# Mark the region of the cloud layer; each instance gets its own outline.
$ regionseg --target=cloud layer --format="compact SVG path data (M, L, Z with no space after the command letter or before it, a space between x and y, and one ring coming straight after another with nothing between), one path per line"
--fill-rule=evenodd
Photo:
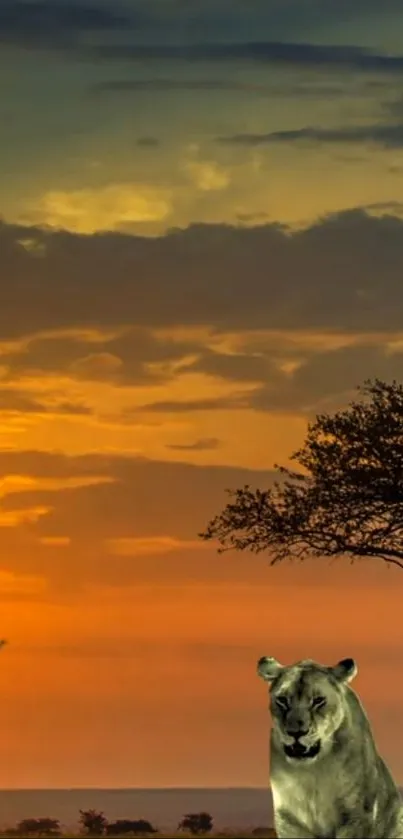
M3 0L0 17L0 37L4 43L38 49L73 48L104 57L177 59L266 61L302 65L333 65L362 70L401 71L402 58L354 47L301 42L301 35L293 42L286 42L285 33L313 32L317 29L330 31L348 19L352 25L363 16L376 27L377 18L390 20L392 27L401 16L401 8L395 0L385 0L380 14L379 4L357 0L336 3L311 0L302 8L299 0L290 0L286 4L273 0L255 2L252 16L240 1L229 4L227 0L213 2L196 2L188 9L174 0L168 0L162 4L156 0L138 0L101 3L97 0L73 0L68 4L63 0ZM107 42L96 47L85 42L85 37L93 34L100 36ZM108 45L108 34L118 32L126 41ZM278 36L272 41L259 41L255 36L263 31ZM201 30L205 33L204 45L197 42ZM178 15L181 23L178 42Z
M317 563L271 569L265 556L218 554L196 536L226 502L225 487L270 485L275 461L287 465L315 413L345 406L364 377L403 378L402 45L402 0L111 0L0 0L1 95L0 102L0 567L1 634L12 642L2 658L4 786L85 786L265 783L266 755L256 764L266 712L253 671L264 638L276 638L277 656L290 660L310 655L341 657L352 637L368 665L367 694L373 698L398 768L402 766L394 729L372 676L375 664L394 682L396 720L403 693L399 680L402 644L397 579L374 561L360 568ZM203 744L196 766L192 738L196 729ZM133 750L143 758L133 767Z
M372 144L385 148L403 148L403 123L394 123L386 124L379 123L374 125L350 126L335 128L306 127L298 129L271 132L267 134L238 134L227 137L217 138L220 143L250 147L254 147L272 144L302 143L319 144Z
M0 229L1 254L0 263L2 274L10 278L7 299L0 313L0 338L15 338L45 330L135 326L142 327L209 326L217 330L244 329L311 329L378 330L381 324L391 331L400 329L403 320L400 278L403 256L403 221L389 214L379 218L358 209L328 217L305 229L293 232L272 223L248 228L221 225L195 225L154 239L108 233L91 236L80 236L63 232L19 228L3 224ZM28 235L43 246L44 254L39 260L18 243ZM107 352L113 356L124 338L108 343ZM161 351L154 345L154 357L162 360Z

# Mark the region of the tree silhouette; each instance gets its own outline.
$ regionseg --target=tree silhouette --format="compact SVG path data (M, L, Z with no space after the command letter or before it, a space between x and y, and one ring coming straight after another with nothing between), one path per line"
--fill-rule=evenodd
M277 466L279 478L269 490L252 490L248 484L243 489L227 490L233 500L208 525L201 538L218 540L220 552L231 549L270 552L272 565L286 558L303 559L308 556L329 557L348 554L354 559L360 557L376 557L403 568L403 386L394 381L390 385L377 379L367 381L358 389L364 398L352 402L348 408L333 415L321 414L310 424L304 445L290 457L301 467L297 472Z
M195 835L199 835L207 833L211 831L213 827L213 818L209 813L203 812L198 813L191 813L184 816L178 826L178 831L186 830Z
M19 835L25 837L36 836L57 837L61 836L60 825L59 820L50 818L27 818L19 822L15 832Z
M82 826L83 829L88 836L103 836L108 823L108 821L103 812L92 809L85 811L79 809L80 815L79 822Z

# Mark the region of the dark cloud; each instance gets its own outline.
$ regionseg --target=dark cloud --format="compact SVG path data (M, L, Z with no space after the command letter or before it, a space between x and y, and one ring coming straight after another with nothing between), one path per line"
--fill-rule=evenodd
M237 395L219 399L157 402L142 406L141 410L174 414L204 410L241 410L293 412L311 415L322 409L334 411L353 398L356 387L368 378L377 378L386 381L403 379L403 352L396 349L392 352L380 341L364 342L343 346L337 349L316 351L306 349L299 352L302 357L293 372L287 372L274 364L277 358L282 356L281 348L261 353L261 376L256 388ZM241 359L238 373L236 366L237 356L232 356L234 363L229 369L225 366L227 356L223 356L223 364L218 357L215 361L216 374L231 381L243 381L245 377L245 355ZM205 359L202 354L197 370L213 375L213 367L208 360L205 370L203 364ZM257 356L251 347L249 358L252 366Z
M84 236L60 231L29 229L0 224L0 273L10 281L0 309L0 339L29 335L45 330L93 328L142 327L96 348L63 346L46 342L11 363L50 369L101 351L124 360L128 381L144 379L143 362L162 362L201 352L192 342L166 342L153 339L148 330L161 327L209 325L215 331L273 329L379 330L380 326L391 331L401 329L403 318L401 283L403 267L403 220L391 216L373 217L359 209L323 218L308 228L293 232L274 223L252 227L221 225L195 225L152 238L111 233ZM38 260L17 243L30 236L44 246L44 255ZM11 362L2 356L1 363Z
M149 329L132 327L116 338L106 337L95 343L77 336L59 337L54 334L44 337L32 337L27 348L23 347L2 354L1 361L6 367L3 374L5 380L14 380L23 374L38 375L45 373L58 373L62 370L74 378L90 381L108 381L117 385L157 384L173 377L169 363L178 361L188 355L200 350L200 346L195 343L155 337Z
M204 348L199 354L197 359L179 368L180 372L202 372L206 374L232 381L247 382L259 382L276 377L277 371L274 361L268 354L238 353L220 353Z
M57 453L0 451L0 475L18 475L58 478L100 478L100 483L84 486L69 487L53 490L27 489L10 493L1 500L0 507L4 510L16 510L44 504L54 509L47 519L34 526L34 532L43 536L69 535L74 538L80 536L87 542L108 538L156 537L169 535L182 539L196 539L201 520L213 511L215 504L225 498L224 487L247 483L254 485L259 481L271 481L272 473L267 470L259 471L221 466L198 466L189 464L151 460L141 457L95 454L72 457ZM105 517L101 514L106 508L111 512ZM101 483L102 478L109 478L109 483Z
M134 416L141 411L161 413L179 413L196 412L216 410L227 410L240 409L248 407L247 398L245 394L241 394L224 397L210 398L187 400L164 400L148 403L127 411L125 415Z
M217 92L256 95L269 98L296 98L301 97L313 99L366 96L373 97L375 92L384 91L387 84L386 80L378 80L351 78L338 82L324 83L322 79L309 77L298 82L291 82L289 78L282 78L279 82L262 83L228 79L194 78L168 78L119 79L99 82L89 86L89 93L96 96L127 95L133 95L152 92L161 94L197 92L211 94Z
M264 133L242 133L218 138L218 143L251 147L263 145L289 143L293 144L302 142L340 144L356 144L371 143L386 148L403 148L403 123L397 124L386 124L378 123L373 125L355 126L347 126L334 129L309 127L293 130L287 130Z
M73 457L68 456L59 452L46 452L34 450L0 450L0 478L12 474L18 474L23 476L53 478L100 477L110 474L115 467L119 467L124 462L122 458L91 454Z
M196 78L192 79L154 78L146 79L133 79L113 80L96 83L89 88L90 93L98 95L115 94L133 94L147 92L163 93L180 92L205 92L209 94L216 92L254 94L269 97L325 96L323 97L347 95L351 92L351 85L347 87L340 84L319 84L312 81L298 84L263 84L227 79ZM353 84L353 89L356 94L356 88Z
M222 443L219 439L214 437L212 438L201 438L192 443L188 444L169 444L165 447L172 450L181 451L203 451L214 450L220 447Z
M132 61L197 62L242 62L309 69L319 68L374 73L401 74L403 70L403 56L382 54L357 46L349 46L325 44L273 42L264 41L214 42L183 44L161 43L103 44L89 49L92 56L104 60Z
M384 381L403 380L403 351L388 352L385 347L368 343L363 343L355 346L347 346L336 349L313 354L291 375L283 376L282 382L277 381L274 387L270 382L250 394L249 407L261 411L297 411L311 414L323 409L327 411L338 410L352 398L357 398L356 388L367 378L378 378Z
M402 24L402 7L394 0L383 0L382 6L374 0L341 0L337 3L333 0L287 0L254 0L253 8L241 0L197 0L186 5L180 0L78 0L2 0L0 7L0 43L31 49L66 49L79 58L113 60L240 61L304 67L324 67L371 72L401 72L403 58L357 48L331 44L334 27L363 21L372 23L376 42L376 21L390 21L394 31ZM330 40L330 45L318 45L317 34Z
M160 141L158 138L151 136L141 136L136 141L136 146L144 148L154 148L160 146Z
M31 393L12 389L0 388L0 413L17 413L32 414L36 413L43 414L49 413L58 414L87 415L91 413L90 409L84 404L70 402L62 400L53 404L47 404L33 397Z
M0 43L24 47L43 48L67 47L76 43L82 34L96 32L109 32L129 25L129 19L119 11L119 4L97 3L74 0L2 0L0 7Z
M294 33L300 41L307 32L332 33L334 27L364 20L375 28L377 19L384 24L389 20L395 25L403 18L400 0L386 0L380 5L378 0L306 0L256 0L251 4L246 4L244 0L193 0L189 3L178 0L129 0L128 10L138 18L143 14L141 29L150 36L154 34L167 37L186 38L195 42L202 32L206 38L221 38L225 40L236 40L237 36L252 37L263 33L282 40L287 33Z

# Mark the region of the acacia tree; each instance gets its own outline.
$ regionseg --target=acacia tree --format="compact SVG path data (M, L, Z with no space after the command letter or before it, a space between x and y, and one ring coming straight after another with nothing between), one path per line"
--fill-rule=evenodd
M108 821L103 812L92 809L85 811L79 810L80 815L79 820L84 832L89 836L100 836L104 835L108 822Z
M202 812L198 813L190 813L185 815L180 822L178 826L178 832L183 830L188 831L193 835L199 835L211 832L213 825L213 818L208 812Z
M219 540L219 552L231 549L242 551L247 549L255 553L269 552L272 566L285 558L330 557L346 554L354 559L362 557L376 557L403 568L403 386L395 381L389 384L377 379L367 381L359 388L362 398L352 402L348 408L331 415L321 414L309 425L304 445L290 457L300 468L296 471L275 465L279 477L268 490L252 490L248 484L241 489L227 490L232 499L220 514L211 520L201 538Z

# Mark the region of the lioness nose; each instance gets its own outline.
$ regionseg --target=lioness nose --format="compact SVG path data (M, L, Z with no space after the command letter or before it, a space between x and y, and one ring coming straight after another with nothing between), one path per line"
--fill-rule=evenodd
M293 737L297 740L304 736L308 734L308 730L300 728L289 728L288 727L287 732L288 735Z

